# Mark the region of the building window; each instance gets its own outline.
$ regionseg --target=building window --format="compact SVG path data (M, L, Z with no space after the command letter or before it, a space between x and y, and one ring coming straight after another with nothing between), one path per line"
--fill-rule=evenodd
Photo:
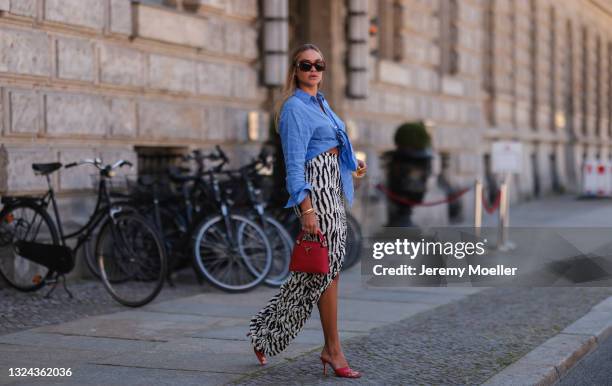
M169 166L177 166L181 164L181 157L189 152L187 148L183 147L162 147L138 146L135 148L138 158L138 175L152 175L165 176Z
M588 100L588 85L589 87L588 78L588 34L586 26L582 26L581 36L582 49L581 56L581 111L581 126L582 132L585 136L588 132L587 128Z
M174 8L176 5L169 4L169 1L167 0L139 0L140 3L156 5L166 5Z
M601 71L602 71L601 61L602 57L601 49L601 38L597 35L596 42L596 49L595 53L596 57L595 92L596 99L595 108L595 126L596 136L600 137L602 132L601 127L601 115L602 111L601 107L602 97Z
M607 56L608 60L607 64L608 80L607 100L608 118L608 137L612 139L612 42L608 42L607 47L608 47L607 52Z
M556 102L557 86L557 64L556 57L557 53L556 46L556 16L554 7L551 6L549 13L550 22L549 37L549 62L550 70L549 79L550 83L549 87L550 119L549 118L550 124L549 125L550 129L554 131L556 126L557 100Z
M202 15L207 13L206 7L221 9L227 0L216 1L204 0L131 0L139 3L165 7L179 11Z
M400 61L403 59L403 39L402 34L403 12L404 8L401 1L393 0L382 0L378 2L378 12L380 24L378 48L379 47L380 58L391 60Z
M368 7L369 23L369 40L370 54L376 58L380 56L380 50L379 46L380 42L380 28L381 28L379 11L380 13L379 4L377 0L369 0Z
M163 6L169 8L179 10L184 10L183 0L135 0L138 2L144 4L159 6Z
M564 96L563 103L565 115L564 120L571 139L574 135L573 129L573 119L574 107L573 90L574 76L573 72L574 68L574 44L571 20L566 20L566 40L565 44L566 48L565 52L564 69Z
M160 4L168 7L175 8L176 10L189 12L192 13L198 13L203 2L199 0L145 0L143 1L155 4Z
M495 110L494 106L495 96L494 69L495 63L495 35L494 22L495 10L493 0L486 3L483 20L483 28L485 32L484 40L483 59L483 88L487 96L485 108L485 114L488 124L492 127L496 127Z
M533 130L537 130L538 124L538 70L537 72L538 63L537 59L538 53L538 34L537 11L537 7L536 0L530 0L530 63L531 85L530 108L530 123Z
M459 5L457 0L447 0L439 2L440 26L440 37L439 41L440 51L440 69L442 74L455 75L458 71L458 40L459 30L457 25L459 9ZM491 8L493 3L491 0L490 6Z
M511 3L510 17L511 25L511 45L512 49L511 60L511 70L510 75L511 79L512 101L512 124L514 129L518 129L517 105L518 97L517 98L518 68L517 48L518 40L518 21L521 16L517 14L517 3L513 0Z

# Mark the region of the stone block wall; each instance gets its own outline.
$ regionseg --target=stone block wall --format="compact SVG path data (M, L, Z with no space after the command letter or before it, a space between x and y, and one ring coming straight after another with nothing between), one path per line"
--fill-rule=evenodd
M219 143L229 146L244 146L247 142L247 115L251 110L259 113L260 142L266 139L269 117L264 108L265 91L257 82L257 5L255 0L218 2L206 5L206 12L192 14L126 0L2 0L0 4L0 121L2 153L0 189L15 194L40 191L46 186L44 179L33 175L30 164L34 162L70 162L87 157L102 156L105 162L114 162L117 156L137 161L136 146L171 146L193 148ZM80 168L60 171L53 179L60 193L91 188L91 171Z

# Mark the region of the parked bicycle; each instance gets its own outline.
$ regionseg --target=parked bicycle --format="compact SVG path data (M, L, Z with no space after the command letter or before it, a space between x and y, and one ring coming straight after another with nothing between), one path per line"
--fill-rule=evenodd
M256 181L261 178L260 171L270 166L270 160L267 152L262 152L253 161L235 170L220 169L230 178L225 185L232 197L233 205L240 213L257 222L264 230L272 248L272 268L265 280L265 284L275 287L282 285L289 276L289 266L294 242L282 223L266 212L266 206ZM217 150L220 157L227 161L227 157L219 146Z
M168 176L144 174L140 176L126 175L124 183L115 184L109 193L114 205L120 205L125 212L131 211L140 214L153 224L163 240L167 258L166 278L169 285L175 287L173 273L189 265L192 261L191 256L185 256L177 246L172 244L176 241L176 235L180 232L186 232L186 225L182 221L182 217L175 212L180 210L176 204L181 198L172 191ZM93 236L85 246L85 259L89 269L94 276L101 278L94 250ZM197 279L201 282L200 275Z
M272 249L265 232L256 222L238 213L232 213L231 192L224 188L227 173L220 170L228 160L222 152L205 155L197 150L183 159L187 161L196 161L199 166L194 173L190 168L174 166L169 168L169 177L175 187L176 194L155 199L159 205L140 207L155 219L156 227L160 232L164 245L171 256L170 269L190 258L200 277L207 279L214 286L228 292L240 292L249 290L254 288L265 280L272 266ZM222 162L212 168L204 167L204 161Z
M272 260L272 249L265 232L256 222L240 214L232 213L232 201L229 192L221 187L223 180L228 178L228 174L222 171L223 166L229 161L217 145L217 152L205 156L198 152L194 153L196 158L221 162L213 168L204 168L204 164L196 159L198 166L196 174L197 182L196 189L194 193L194 203L207 215L194 227L193 238L193 257L202 274L214 285L227 291L236 292L249 290L262 283L270 272Z
M66 169L82 165L92 165L100 171L96 205L86 224L73 233L65 234L50 176L54 172L63 167L61 163L32 164L33 172L46 177L48 190L42 197L20 196L6 196L2 198L3 208L0 212L0 275L13 287L22 291L34 291L51 284L51 289L44 297L49 297L61 279L65 291L72 297L66 285L65 275L74 269L76 252L91 237L94 230L99 229L96 239L94 251L103 284L113 298L123 305L135 307L147 304L155 298L162 288L166 270L166 257L162 241L155 229L144 217L132 211L125 211L121 205L112 204L106 183L116 174L115 169L131 165L129 161L120 160L111 165L105 165L98 159L67 164ZM68 247L66 240L77 238L75 248ZM54 221L48 211L49 203L53 207Z

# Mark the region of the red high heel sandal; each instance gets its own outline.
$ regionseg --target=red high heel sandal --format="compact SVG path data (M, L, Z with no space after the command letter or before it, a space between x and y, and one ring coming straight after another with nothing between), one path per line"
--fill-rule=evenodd
M267 359L264 353L261 352L254 348L255 356L256 354L257 358L262 366L266 365L267 363Z
M323 365L323 374L327 376L326 368L326 364L330 365L334 371L334 372L337 377L352 378L357 378L361 377L361 373L358 371L351 369L349 366L337 369L333 367L333 364L322 357L321 356L321 361Z
M264 353L259 351L254 347L253 348L254 352L258 360L262 366L266 365L267 363L267 359ZM252 334L250 332L245 335L248 337Z

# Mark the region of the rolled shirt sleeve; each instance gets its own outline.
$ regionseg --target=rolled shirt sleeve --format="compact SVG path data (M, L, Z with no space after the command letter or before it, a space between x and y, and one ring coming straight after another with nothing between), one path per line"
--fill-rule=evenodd
M308 145L313 133L309 125L306 125L297 109L287 105L283 107L280 119L279 130L284 157L286 170L286 186L290 197L284 208L289 208L300 204L312 190L311 185L306 181L305 170L305 161Z

